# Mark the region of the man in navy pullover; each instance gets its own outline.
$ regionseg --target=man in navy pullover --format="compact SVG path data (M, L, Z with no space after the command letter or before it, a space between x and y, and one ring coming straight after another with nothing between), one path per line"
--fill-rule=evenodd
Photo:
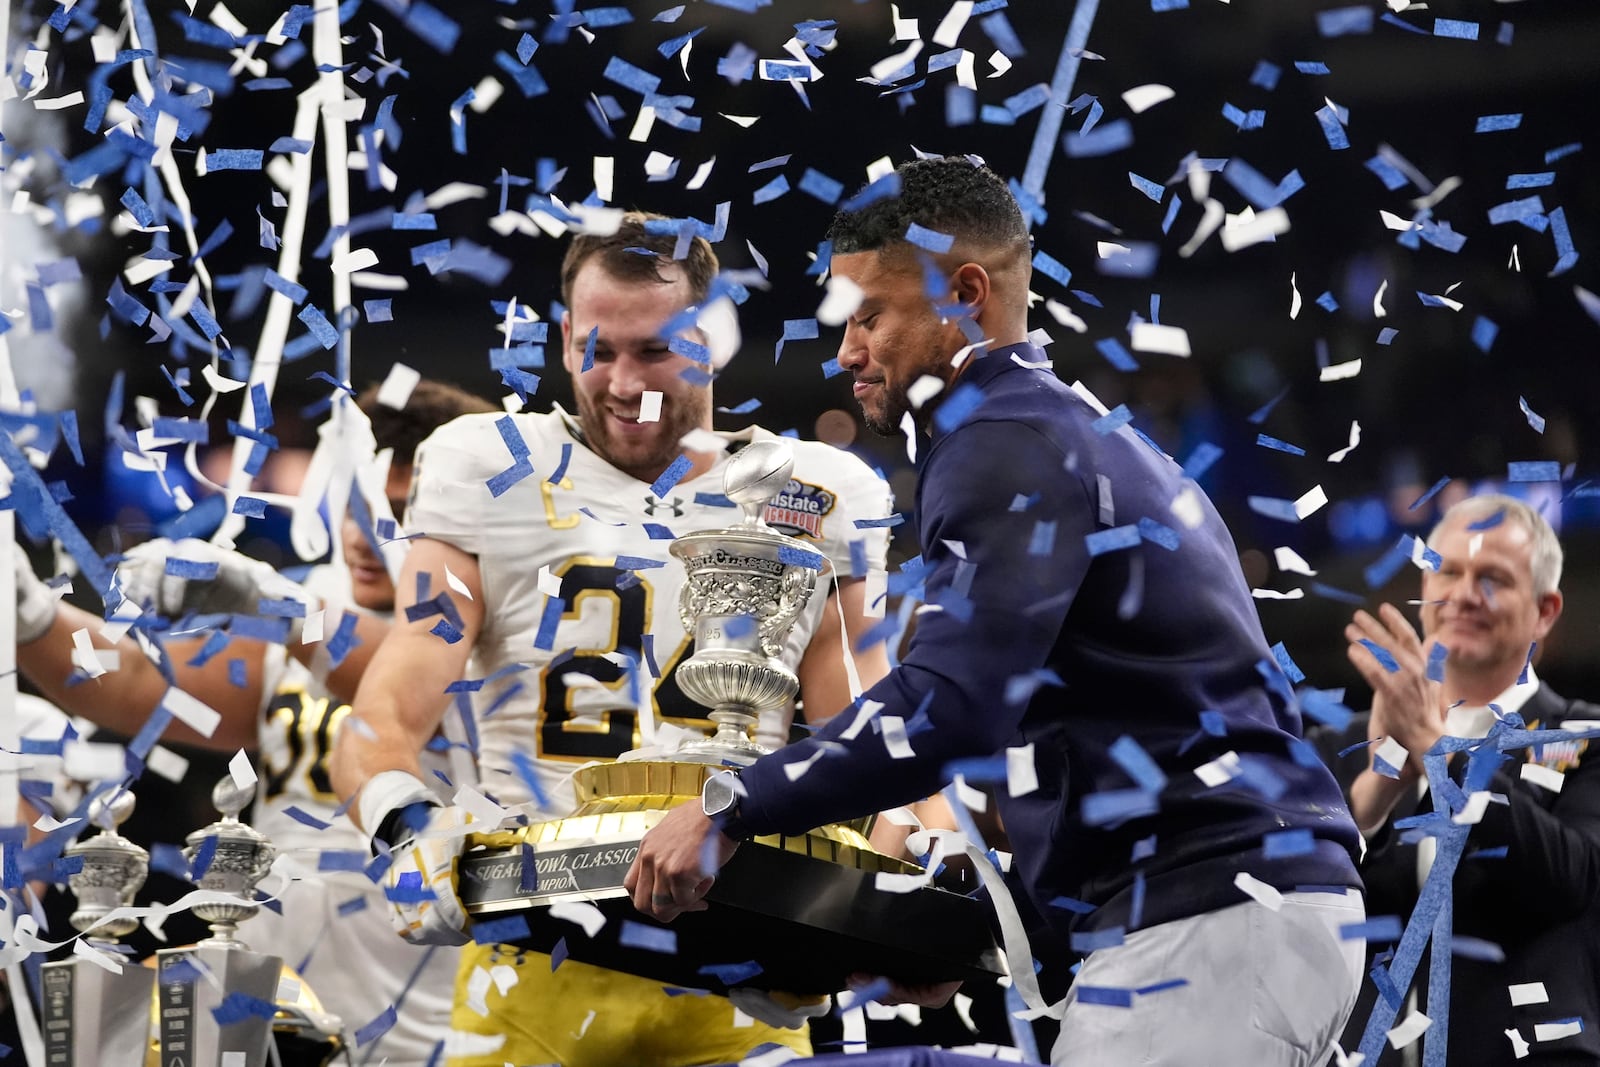
M700 866L710 834L724 863L741 838L791 832L892 807L937 791L952 761L1014 752L1035 770L1038 788L998 800L1022 883L1062 940L1093 931L1095 945L1072 987L1054 1063L1322 1064L1351 1007L1361 978L1362 941L1341 939L1338 927L1364 918L1354 860L1359 838L1334 779L1306 744L1291 693L1266 644L1230 535L1208 500L1171 459L1058 380L1026 331L1031 239L1005 182L979 163L953 156L898 167L898 193L837 216L830 230L834 284L852 283L861 293L838 352L869 426L878 433L924 433L916 507L925 567L925 608L902 664L863 695L875 723L860 729L854 708L808 739L743 770L741 798L713 822L697 804L675 808L646 838L628 882L636 907L663 920L700 907L713 874ZM1082 989L1150 990L1120 1008L1082 997ZM919 1000L949 998L952 988L896 991ZM791 782L790 766L815 760Z

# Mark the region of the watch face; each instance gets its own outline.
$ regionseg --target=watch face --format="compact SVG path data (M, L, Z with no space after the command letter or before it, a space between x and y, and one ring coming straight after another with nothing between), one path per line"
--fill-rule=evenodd
M731 771L721 771L708 778L703 788L702 797L704 814L713 817L724 813L734 806L736 796L734 784L735 776Z

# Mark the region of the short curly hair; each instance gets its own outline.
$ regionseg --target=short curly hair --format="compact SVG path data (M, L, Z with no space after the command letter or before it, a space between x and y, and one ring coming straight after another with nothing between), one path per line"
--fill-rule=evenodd
M835 255L880 250L908 244L906 237L911 223L955 238L993 245L1028 245L1029 237L1022 213L1006 182L980 161L962 155L907 161L894 171L899 180L899 194L878 199L856 210L841 209L827 231Z
M357 399L357 406L369 417L378 449L393 448L392 463L398 466L411 466L417 448L434 430L462 415L495 412L502 409L485 399L452 385L432 379L421 379L413 389L404 407L397 410L378 403L379 385L368 386Z
M560 276L562 302L570 307L574 283L583 265L595 257L606 272L620 281L640 283L665 283L660 268L673 262L679 239L677 227L666 225L677 221L656 213L630 211L624 214L617 232L608 235L580 234L573 237L564 256ZM686 254L676 261L689 285L691 304L703 304L719 268L718 256L704 237L696 235L687 242Z

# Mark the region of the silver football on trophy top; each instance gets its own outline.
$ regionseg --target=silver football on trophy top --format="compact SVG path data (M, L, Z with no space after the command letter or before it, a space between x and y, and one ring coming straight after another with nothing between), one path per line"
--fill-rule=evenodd
M694 700L712 708L709 718L718 725L713 737L680 748L676 758L698 762L750 763L770 751L747 736L762 711L782 707L798 693L798 679L780 660L787 634L806 606L827 561L817 550L768 526L762 516L768 501L788 483L793 467L792 448L782 441L757 441L746 446L730 460L724 475L724 494L744 511L743 522L732 528L692 533L676 539L670 550L684 565L688 575L680 593L679 610L686 629L694 636L696 653L679 665L675 676L681 689Z
M212 935L204 944L243 947L235 936L238 924L254 916L261 907L252 901L256 885L266 876L276 855L276 849L265 836L239 820L238 816L254 795L250 789L240 787L230 775L221 779L213 789L212 802L224 818L186 836L184 855L192 865L210 838L215 840L215 849L209 863L195 883L201 889L221 892L240 899L201 903L193 907L194 914L210 923Z
M132 905L134 896L147 880L149 853L119 833L116 829L132 815L135 803L132 793L124 789L113 794L108 801L103 795L92 801L88 814L91 824L101 827L101 832L87 839L75 842L63 850L67 859L82 858L81 868L67 876L78 905L69 918L71 925L94 941L113 942L137 929L139 920L128 916L105 922L105 916L117 908Z

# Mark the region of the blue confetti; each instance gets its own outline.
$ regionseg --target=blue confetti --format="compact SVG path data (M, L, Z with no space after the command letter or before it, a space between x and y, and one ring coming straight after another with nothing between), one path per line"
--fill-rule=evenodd
M1159 183L1130 171L1128 175L1131 185L1151 200L1159 204L1165 196L1165 188Z
M553 649L555 633L565 606L564 601L558 597L548 597L534 641L534 647L548 651Z
M1167 777L1151 757L1131 736L1123 735L1110 747L1109 754L1112 759L1141 788L1153 793L1159 793L1167 783Z
M262 150L238 149L216 149L207 153L205 165L207 173L229 170L258 170L262 169L263 155Z
M1305 449L1265 434L1258 434L1256 442L1258 446L1286 453L1291 455L1302 456L1306 454Z
M1063 137L1063 149L1070 158L1085 158L1111 154L1131 146L1133 142L1133 132L1131 124L1125 119L1119 119L1089 132L1070 131Z
M386 1033L396 1025L397 1019L397 1013L395 1008L392 1004L375 1018L358 1029L355 1036L358 1047L366 1045Z
M623 947L635 948L667 954L675 954L677 950L677 937L674 931L624 919L617 939Z
M1519 407L1526 418L1531 428L1543 435L1547 421L1532 410L1525 398L1519 396L1518 401Z
M1082 1004L1124 1008L1131 1008L1134 994L1133 990L1108 987L1086 986L1079 986L1075 983L1075 996L1078 1002Z
M524 915L515 914L501 918L490 920L475 920L472 924L471 934L474 942L480 945L491 945L505 943L515 943L530 936L530 931L527 919Z
M1033 256L1032 265L1035 270L1065 287L1070 283L1071 271L1064 265L1044 251L1038 249Z
M1560 463L1553 461L1513 461L1508 464L1507 480L1511 482L1559 482L1561 478Z
M687 455L680 454L662 473L651 485L651 493L659 499L664 499L666 495L683 477L692 468L692 462Z
M1439 493L1450 481L1450 477L1443 477L1437 481L1421 496L1409 506L1408 511L1414 511Z
M935 254L946 254L953 248L954 239L952 235L941 233L912 222L908 227L905 237L906 241Z
M1070 946L1073 951L1087 954L1100 949L1114 948L1124 944L1126 931L1123 926L1113 926L1098 930L1075 931L1070 936Z
M1281 859L1313 854L1315 850L1315 840L1309 829L1301 828L1269 833L1263 836L1263 853L1266 859Z
M1523 117L1521 113L1484 115L1477 118L1474 133L1496 132L1517 129L1520 125Z
M1387 673L1396 673L1399 669L1399 664L1391 653L1382 646L1366 638L1360 638L1359 643L1369 651Z
M1254 495L1247 497L1247 506L1253 511L1264 516L1286 522L1298 523L1300 518L1296 510L1294 501Z
M1434 23L1433 36L1466 40L1477 40L1479 36L1479 23L1473 21L1439 18L1435 18Z
M1089 557L1093 557L1133 547L1139 544L1141 538L1137 525L1130 524L1110 529L1097 531L1083 537Z
M819 325L815 318L787 320L783 322L782 333L776 344L774 360L775 364L780 360L786 342L797 340L810 340L819 338Z
M1096 434L1103 436L1109 435L1132 421L1132 411L1124 404L1119 404L1116 408L1092 422L1091 427Z
M1084 796L1081 808L1081 818L1087 826L1104 826L1156 813L1159 808L1158 798L1151 792L1141 788L1101 790Z
M1316 16L1319 33L1324 37L1364 34L1370 33L1373 28L1373 8L1363 6L1337 8L1321 11Z
M1115 368L1120 371L1127 372L1138 371L1139 365L1135 359L1117 338L1106 338L1095 342L1096 350Z

